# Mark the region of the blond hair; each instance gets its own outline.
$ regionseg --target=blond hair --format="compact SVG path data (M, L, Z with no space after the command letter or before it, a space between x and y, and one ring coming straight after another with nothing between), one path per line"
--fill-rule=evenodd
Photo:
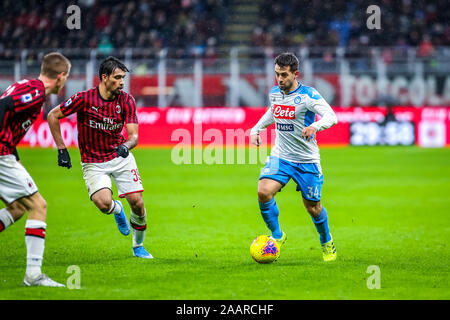
M60 53L56 52L52 52L44 56L41 67L41 74L53 79L57 78L60 73L63 72L66 74L68 73L71 65L70 61L66 57Z

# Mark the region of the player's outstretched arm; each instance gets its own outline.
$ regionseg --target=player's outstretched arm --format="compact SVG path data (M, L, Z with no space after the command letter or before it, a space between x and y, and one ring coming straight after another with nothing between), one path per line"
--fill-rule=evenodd
M129 155L129 150L135 147L138 143L138 124L136 123L127 123L126 125L126 129L128 137L128 138L123 144L116 148L118 155L119 156L123 156L121 157L125 158Z
M250 136L250 142L258 147L261 143L261 139L259 135L259 132L265 130L270 124L274 123L274 119L273 115L272 110L270 107L266 112L260 119L256 125L251 129Z
M261 139L259 135L259 133L255 133L257 134L251 134L250 137L250 142L255 145L259 147L261 144Z
M65 116L60 109L59 106L51 110L47 117L47 119L51 133L53 137L58 150L58 165L64 167L71 168L71 163L70 156L67 150L66 146L62 137L60 125L60 119L64 118Z
M60 125L60 119L64 118L65 116L61 111L59 106L57 106L48 113L47 119L50 130L56 145L58 149L65 149L66 147L64 141L62 137Z
M321 116L321 119L313 123L307 127L302 130L301 137L309 141L313 138L316 132L324 130L329 128L337 124L337 117L335 113L331 107L320 95L315 89L312 93L308 94L309 98L307 105L307 109Z

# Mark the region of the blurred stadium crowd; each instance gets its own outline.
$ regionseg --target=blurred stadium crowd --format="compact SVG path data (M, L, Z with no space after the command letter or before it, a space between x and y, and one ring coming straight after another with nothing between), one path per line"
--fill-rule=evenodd
M310 47L317 46L412 46L419 46L427 43L436 46L450 45L450 8L447 0L424 1L410 0L387 0L377 1L357 0L351 1L339 0L326 2L318 0L302 1L290 0L279 2L264 0L260 5L261 19L258 27L254 32L254 41L255 45L281 46L285 47L303 45ZM366 21L369 14L365 12L371 3L380 6L382 29L368 33ZM263 10L269 6L272 10Z
M114 48L178 48L174 51L178 58L195 54L204 55L214 55L216 49L220 46L230 8L237 0L134 0L128 1L106 0L80 0L75 3L81 8L82 29L75 32L68 32L66 25L67 14L65 9L75 1L61 0L47 0L43 1L31 0L3 0L0 5L0 59L16 59L21 49L44 48L52 49L83 48L94 48L106 54ZM310 0L306 1L290 0L283 1L259 0L259 20L252 34L251 44L256 47L291 47L295 46L320 47L343 46L350 49L374 46L388 46L400 48L412 46L419 47L419 55L426 56L431 54L435 46L450 46L450 7L447 0L426 1L422 0L387 0L375 1L381 9L382 30L367 31L366 23L367 15L366 10L374 1L361 0L349 1L342 0L330 1Z
M69 33L66 25L66 21L69 15L65 10L75 1L61 0L29 1L22 0L3 0L0 5L0 58L15 58L21 49L44 48L56 49L79 48L86 48L95 49L106 54L113 48L126 47L153 48L171 47L182 49L182 54L195 50L204 51L206 46L215 47L218 43L218 36L223 33L226 9L228 5L228 0L137 0L125 1L103 0L80 0L75 2L81 8L81 29Z

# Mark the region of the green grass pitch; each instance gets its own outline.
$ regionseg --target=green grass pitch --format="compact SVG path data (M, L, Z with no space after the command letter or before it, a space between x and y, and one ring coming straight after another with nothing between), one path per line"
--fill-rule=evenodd
M70 265L79 266L81 289L55 288L26 288L22 286L26 253L24 237L25 217L0 234L0 299L166 299L170 300L223 299L231 300L250 299L449 299L450 193L450 149L422 149L415 147L349 147L345 148L322 148L321 153L325 180L322 192L322 202L328 211L330 227L338 253L338 261L327 263L322 261L319 239L311 219L303 207L299 193L295 192L295 183L291 181L276 197L280 212L280 225L289 237L278 261L268 265L257 264L249 256L249 246L255 236L268 233L259 212L256 187L262 164L208 165L176 165L171 162L171 149L138 149L134 151L145 189L144 196L148 217L148 227L145 245L156 259L142 260L132 256L131 235L125 237L118 232L113 217L101 214L89 200L82 176L78 149L71 149L72 169L58 167L56 150L18 148L22 162L33 177L48 205L46 245L42 270L55 280L65 284L71 275L67 270ZM381 289L369 289L367 283L372 274L367 272L368 266L379 266ZM129 205L123 201L128 217Z

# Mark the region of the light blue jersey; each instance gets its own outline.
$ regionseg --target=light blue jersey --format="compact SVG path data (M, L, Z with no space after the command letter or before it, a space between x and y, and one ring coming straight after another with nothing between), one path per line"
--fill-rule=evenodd
M314 88L300 84L298 87L285 95L278 86L273 87L269 94L270 107L264 115L252 129L250 134L255 134L265 129L270 125L275 122L276 126L276 137L275 144L272 149L271 155L288 161L299 163L320 163L320 157L319 150L315 136L309 141L301 137L302 130L308 126L312 126L318 131L326 129L337 123L337 118L334 112L330 106ZM321 120L315 121L316 114L321 116Z

